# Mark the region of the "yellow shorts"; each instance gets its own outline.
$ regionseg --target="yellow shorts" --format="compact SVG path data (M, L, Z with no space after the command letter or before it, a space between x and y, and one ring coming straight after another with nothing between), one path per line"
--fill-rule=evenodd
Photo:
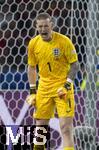
M37 119L49 119L53 117L54 117L55 111L56 110L57 110L58 116L59 117L74 117L75 104L74 99L74 92L73 94L70 90L69 92L67 92L66 100L62 99L61 100L58 96L56 97L42 97L39 93L39 96L37 93L36 100L36 106L35 113L34 111L33 117Z

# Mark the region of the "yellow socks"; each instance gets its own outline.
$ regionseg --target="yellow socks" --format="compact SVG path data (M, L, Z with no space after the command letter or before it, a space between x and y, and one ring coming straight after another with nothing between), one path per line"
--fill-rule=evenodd
M33 150L45 150L45 145L34 145L34 146ZM65 150L74 150L74 147L67 147L65 148L63 149Z
M65 147L64 150L74 150L74 147Z
M34 146L33 150L45 150L45 145L34 145Z

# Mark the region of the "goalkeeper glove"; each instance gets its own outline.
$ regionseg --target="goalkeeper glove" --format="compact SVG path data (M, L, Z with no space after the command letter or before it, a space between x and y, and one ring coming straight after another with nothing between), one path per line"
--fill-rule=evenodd
M67 93L65 88L63 87L62 87L58 89L57 92L60 99L66 99L66 93Z
M72 80L67 78L67 80L65 84L64 83L64 87L59 88L57 92L60 99L66 99L66 95L68 90L71 90L71 86Z
M31 105L35 106L36 102L36 85L34 84L32 85L30 85L30 94L31 95L27 96L26 101L29 105Z

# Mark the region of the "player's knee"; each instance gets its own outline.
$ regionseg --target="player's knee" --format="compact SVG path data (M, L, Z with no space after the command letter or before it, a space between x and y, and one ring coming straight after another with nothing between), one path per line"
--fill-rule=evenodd
M48 126L49 120L50 119L36 119L36 125L39 126Z

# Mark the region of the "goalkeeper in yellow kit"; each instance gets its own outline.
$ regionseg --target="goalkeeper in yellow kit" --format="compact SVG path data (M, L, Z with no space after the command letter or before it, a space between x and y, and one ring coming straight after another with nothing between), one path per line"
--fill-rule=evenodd
M62 133L63 139L63 144L64 150L74 150L73 133L73 120L75 108L74 96L73 83L78 67L78 65L77 60L78 62L76 51L74 46L71 41L68 37L61 34L53 31L53 23L49 15L45 13L42 13L37 16L36 21L36 27L39 33L40 34L30 40L28 47L28 76L30 87L30 94L27 98L27 102L30 104L34 105L35 109L35 114L34 112L33 116L36 120L36 124L37 126L48 125L50 118L53 117L56 108L59 118L60 128ZM39 74L40 78L39 81L38 90L36 90L36 65L38 65L39 69ZM42 150L44 149L44 145L40 145L36 144L34 146L34 150ZM38 136L36 131L36 137Z

